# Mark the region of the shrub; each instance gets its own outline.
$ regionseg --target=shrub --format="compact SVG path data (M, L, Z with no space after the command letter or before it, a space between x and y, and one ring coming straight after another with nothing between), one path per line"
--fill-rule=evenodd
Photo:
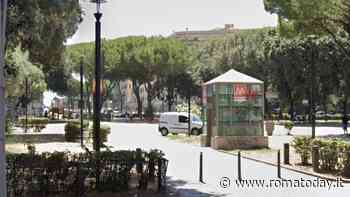
M315 140L314 140L313 144L319 147L319 158L320 168L322 171L333 172L338 171L342 171L343 176L350 176L350 144L340 140L335 139L331 140L325 140L317 139Z
M201 117L201 107L198 105L194 103L191 103L191 114L194 114L198 116L199 117ZM179 112L188 112L188 104L186 103L182 104L178 104L176 107L176 111Z
M294 123L291 121L287 121L284 123L284 127L289 130L290 130L294 127Z
M166 179L167 161L161 151L151 149L151 152L144 152L141 150L140 158L136 160L136 151L124 150L119 151L103 151L98 154L94 153L83 153L75 154L67 152L41 153L43 154L32 153L20 154L7 154L7 191L11 196L93 196L85 192L90 192L94 193L96 189L105 192L116 192L129 190L129 186L143 189L147 189L147 185L151 179L148 166L154 161L154 168L164 173L155 175L163 187ZM100 173L100 188L93 187L97 170L96 161L100 161L100 169L104 169ZM137 176L139 181L136 185L129 179L132 175ZM137 173L135 164L141 165L141 172ZM163 163L159 163L160 159Z
M311 155L311 152L312 138L306 137L297 137L295 138L294 139L292 145L294 148L296 152L296 153L300 155L302 165L307 165Z
M27 124L28 128L33 128L34 130L34 132L39 132L47 126L49 120L47 119L49 118L42 118L32 117L28 117L27 120ZM26 124L26 118L24 117L20 117L19 120L19 122L22 128L25 128Z
M74 142L80 138L80 121L76 120L71 120L73 121L69 121L65 126L65 137L66 141L70 142ZM87 130L88 126L89 126L89 121L85 120L83 122L83 130Z
M8 135L12 134L12 133L14 130L14 126L10 119L6 119L5 122L5 134Z
M101 143L106 142L107 142L108 137L109 133L110 135L111 129L108 125L102 124L100 126L100 137ZM94 135L93 134L93 127L89 129L89 139L91 139L92 140Z
M334 140L330 141L324 141L321 143L320 144L320 158L319 156L320 162L320 169L326 171L334 171L337 169L338 161L338 141Z
M350 177L350 145L348 142L347 144L343 144L342 148L343 156L343 168L342 172L343 176L348 177Z

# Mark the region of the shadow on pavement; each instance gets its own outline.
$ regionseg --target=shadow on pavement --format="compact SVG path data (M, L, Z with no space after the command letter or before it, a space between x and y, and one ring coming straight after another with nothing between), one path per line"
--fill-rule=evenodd
M214 191L207 191L209 190L208 185L200 183L193 183L181 180L172 180L172 179L168 177L167 184L166 192L168 197L215 197L219 197L228 196L224 194L219 194Z

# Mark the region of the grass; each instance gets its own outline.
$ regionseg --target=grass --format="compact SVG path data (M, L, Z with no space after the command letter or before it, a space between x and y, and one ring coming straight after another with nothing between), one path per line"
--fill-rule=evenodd
M192 144L200 144L200 136L196 136L190 135L192 136L187 136L187 134L176 134L178 135L169 134L167 137L168 139L183 143Z

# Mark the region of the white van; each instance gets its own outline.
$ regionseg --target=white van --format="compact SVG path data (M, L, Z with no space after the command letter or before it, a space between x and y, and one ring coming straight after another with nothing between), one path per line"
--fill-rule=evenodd
M183 133L188 133L188 113L186 112L165 112L160 115L159 127L158 129L160 133L164 136L166 136L170 133L174 134ZM203 123L199 117L195 115L191 114L191 134L194 135L199 135L202 133Z

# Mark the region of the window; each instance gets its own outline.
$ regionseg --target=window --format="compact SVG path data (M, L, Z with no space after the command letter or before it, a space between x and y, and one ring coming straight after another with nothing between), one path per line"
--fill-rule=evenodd
M188 123L188 118L185 116L179 116L179 122L182 123Z
M198 122L200 122L200 119L196 116L192 116L193 121Z

